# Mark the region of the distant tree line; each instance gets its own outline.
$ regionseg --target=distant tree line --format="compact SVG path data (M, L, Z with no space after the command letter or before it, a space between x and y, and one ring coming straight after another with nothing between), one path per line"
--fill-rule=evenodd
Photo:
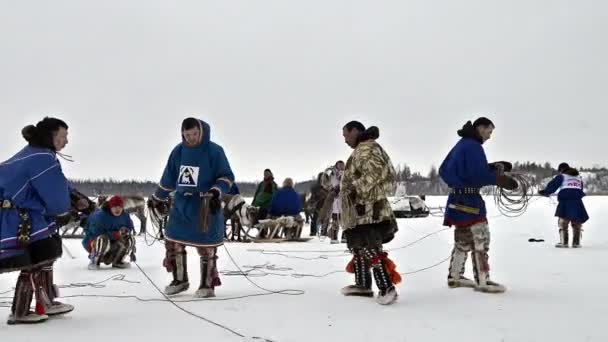
M73 186L86 195L92 197L96 197L100 195L110 195L114 194L127 195L135 195L147 197L157 189L159 183L150 181L125 180L105 179L99 180L71 180ZM258 183L254 182L237 182L240 191L243 196L250 197L254 196ZM296 184L296 191L306 193L310 188L314 181L310 180Z
M449 192L449 187L439 177L437 166L431 166L430 170L425 177L419 172L412 172L410 168L407 164L399 164L396 168L398 181L405 182L408 194L445 195ZM550 162L539 163L526 161L513 163L513 172L527 175L533 186L538 187L544 187L553 176L557 175L557 165L554 167ZM605 167L596 166L589 168L580 168L578 169L584 179L585 189L588 194L595 195L608 195L608 169Z
M115 194L148 196L156 190L158 183L149 181L102 179L100 180L71 180L74 186L88 196L97 196L101 194ZM408 165L404 163L396 165L397 181L405 182L408 195L446 195L450 189L441 179L436 166L432 166L427 174L423 175L417 171L413 172ZM548 162L541 163L531 162L515 162L513 172L527 174L533 185L538 187L543 186L557 173L556 167ZM587 193L593 195L608 195L608 168L595 166L590 168L578 168L584 179ZM241 194L247 197L253 197L258 184L257 182L236 182ZM296 183L296 192L306 193L316 181L316 177L310 177L312 179Z

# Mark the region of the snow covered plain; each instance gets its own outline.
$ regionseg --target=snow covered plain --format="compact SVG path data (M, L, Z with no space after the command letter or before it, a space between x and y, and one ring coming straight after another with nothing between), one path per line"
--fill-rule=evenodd
M33 326L9 326L0 320L1 342L57 340L62 342L103 341L163 341L172 340L195 341L259 341L264 339L277 342L342 341L485 341L608 341L608 329L601 324L608 322L608 217L602 210L608 207L608 197L586 197L585 202L591 218L585 227L581 250L554 248L557 237L554 200L535 198L528 211L519 218L498 217L490 197L488 202L492 236L490 259L492 279L507 285L508 291L503 294L482 294L469 289L449 289L446 285L446 274L452 238L452 230L441 231L442 217L399 220L400 232L387 247L400 272L408 273L399 287L400 299L395 305L385 307L368 298L344 298L339 293L340 287L351 283L352 276L342 272L349 259L344 253L345 245L330 245L328 240L281 244L229 243L219 250L219 271L237 271L228 253L243 270L260 264L267 267L251 273L250 279L262 287L274 291L297 290L280 294L271 294L252 285L246 278L236 275L222 275L223 286L216 289L217 299L189 302L199 282L198 257L193 249L189 251L190 291L172 298L184 309L225 326L246 337L242 338L222 328L188 314L167 302L136 266L126 270L106 269L88 272L86 253L77 240L64 240L74 259L67 254L56 264L56 283L61 285L95 283L117 275L124 275L124 280L110 280L102 283L105 287L82 286L62 289L63 301L76 305L74 313ZM161 265L165 249L160 243L147 247L143 239L138 239L138 264L161 289L171 280ZM0 293L11 290L17 273L0 275ZM0 316L8 317L11 292L0 294ZM446 198L430 197L426 202L431 206L443 205ZM137 296L148 301L111 296ZM546 242L528 242L529 238L542 239ZM301 276L333 273L323 277ZM466 273L472 277L469 262Z

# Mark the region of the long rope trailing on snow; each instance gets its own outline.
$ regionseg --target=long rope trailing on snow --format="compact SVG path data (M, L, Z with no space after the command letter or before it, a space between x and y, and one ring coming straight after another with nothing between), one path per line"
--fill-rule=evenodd
M353 255L344 250L322 250L318 251L308 250L276 250L254 249L247 249L248 252L256 252L265 255L276 255L291 259L295 259L307 261L316 260L324 260L332 258L348 257ZM388 249L385 251L393 251L408 248L424 240L429 237L448 230L453 229L450 227L446 227L424 235L421 237L405 245ZM334 255L322 254L317 256L309 257L303 257L291 255L287 253L341 253Z
M165 299L179 310L193 317L197 318L222 329L232 334L242 338L246 338L246 336L242 334L231 328L216 322L205 317L197 314L184 308L167 296L154 282L149 276L140 266L138 263L134 262L134 263L140 271L147 279L150 283ZM259 340L267 342L273 342L275 341L266 338L258 337L250 337L253 339Z
M88 288L87 287L98 289L104 288L108 285L104 284L110 281L120 281L133 284L139 284L139 281L133 281L126 279L126 275L122 274L117 274L98 282L71 283L66 285L58 285L57 287L61 289ZM11 307L12 302L0 302L0 307ZM0 296L14 292L14 287L11 290L0 292ZM63 298L76 297L81 297L82 295L76 296L62 296ZM0 299L12 299L12 297L0 297ZM107 296L110 297L115 297L113 296Z
M241 268L232 256L229 251L225 244L223 245L226 252L234 266L238 269L249 282L256 287L270 294L293 295L302 295L306 292L302 290L293 289L278 290L272 290L262 287L250 279L248 275L244 273Z
M239 269L238 271L232 271L226 270L219 273L225 276L235 276L258 277L273 276L299 278L324 278L334 274L345 273L347 272L344 270L336 270L322 274L292 273L283 274L285 273L268 272L278 268L272 264L263 264L265 265L243 266L246 270ZM422 268L400 273L402 275L410 275L423 272L437 267L450 260L451 255L433 264ZM293 269L288 268L289 270Z
M238 275L243 276L254 286L264 291L265 293L240 296L239 297L212 299L201 299L174 301L165 294L137 262L133 262L144 276L150 283L165 299L144 299L137 296L125 295L83 295L61 296L64 298L85 297L100 298L125 298L134 299L144 302L159 301L168 302L181 311L191 316L223 329L232 334L242 338L247 338L246 336L231 328L204 317L182 307L177 303L184 302L189 302L209 300L230 300L269 295L303 295L306 291L289 289L283 290L271 290L261 286L250 279L252 270L259 270L263 268L269 269L275 271L288 271L293 269L284 267L280 268L273 265L267 264L260 266L250 266L250 271L244 271L238 264L232 256L228 248L224 245L225 250L231 261L238 270L231 273L225 271L224 275ZM102 281L94 283L74 283L58 287L63 288L82 288L86 287L99 288L105 287L104 283L111 280L122 281L135 284L140 282L127 280L124 275L116 275ZM297 278L311 277L320 278L326 277L330 275L346 272L342 270L338 270L319 275L310 274L296 273L286 275L278 273L267 273L264 275L270 275L291 276ZM402 275L412 274L424 271L439 266L451 258L447 258L437 263L418 270L402 273ZM447 229L442 229L426 235L415 241L398 249L406 248L430 236L438 233ZM162 238L162 230L167 221L165 216L162 221L157 221L160 234ZM267 338L252 336L251 339L269 342L276 342ZM10 307L11 302L0 302L0 307ZM12 290L0 293L4 294L12 292ZM339 257L351 254L342 253L345 255L338 255ZM6 297L0 297L0 299L6 299ZM264 254L264 250L259 250Z
M275 276L299 278L311 277L314 278L323 278L335 274L345 272L341 270L333 271L322 274L293 273L289 274L277 273L280 272L295 271L295 269L288 267L279 267L273 264L267 263L260 265L246 265L240 268L228 249L224 244L224 247L231 261L239 271L234 271L224 270L219 273L228 276L260 277L270 275ZM256 252L266 255L279 255L288 258L292 258L304 260L310 260L327 259L330 257L346 257L352 255L342 250L278 250L248 249L247 252ZM301 295L305 293L303 290L271 290L263 288L256 284L250 279L247 279L257 287L266 292L264 293L222 298L179 300L173 302L224 301L276 294L293 295ZM112 281L121 281L133 284L138 284L141 282L128 280L124 274L116 274L111 277L95 283L86 282L80 283L71 283L67 285L60 285L59 288L84 288L89 287L97 289L106 287L105 283ZM63 298L86 297L115 298L128 298L135 299L142 302L150 302L167 301L164 299L145 299L137 296L125 295L121 296L107 295L75 295L71 296L62 296ZM393 248L386 251L391 251L403 249L410 247L431 236L447 230L450 228L444 228L425 235L403 246ZM338 255L324 255L308 258L298 257L286 254L289 253L341 253ZM406 275L417 273L436 267L448 260L449 257L431 265L420 269L401 273ZM0 293L2 295L13 292L13 290L9 290ZM11 297L0 297L0 299L6 299ZM140 267L140 271L145 274Z

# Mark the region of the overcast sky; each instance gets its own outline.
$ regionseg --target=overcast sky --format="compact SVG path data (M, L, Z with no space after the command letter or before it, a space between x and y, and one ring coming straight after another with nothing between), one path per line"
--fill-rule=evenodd
M577 166L608 165L607 109L608 59L608 1L517 0L407 1L306 0L138 1L54 1L0 0L0 125L1 129L0 160L6 160L24 145L19 130L49 114L65 119L70 127L70 143L64 152L74 157L75 163L62 162L68 178L159 179L170 150L180 141L179 126L183 118L195 115L211 124L211 139L223 146L238 180L259 180L264 168L271 167L279 181L287 176L306 180L337 159L346 159L350 152L341 135L341 127L352 118L381 128L381 141L396 164L405 162L426 174L432 164L439 165L457 138L454 132L467 120L485 114L498 126L493 139L485 147L490 160L568 161Z

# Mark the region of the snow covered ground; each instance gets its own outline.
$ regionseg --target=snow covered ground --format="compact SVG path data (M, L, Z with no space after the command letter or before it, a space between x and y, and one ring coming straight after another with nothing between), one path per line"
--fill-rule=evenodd
M164 299L139 269L88 271L86 254L77 240L65 240L66 245L75 258L71 259L66 252L56 267L56 283L66 285L72 283L95 283L122 273L127 281L109 280L104 288L84 287L63 289L63 300L76 306L74 313L34 326L8 326L0 320L0 338L4 342L60 340L64 342L101 341L164 341L170 340L199 341L259 341L258 337L278 342L341 341L355 342L360 341L608 341L608 331L603 325L608 319L608 216L600 211L608 206L607 197L589 197L585 200L591 219L584 230L582 250L556 249L557 229L553 215L555 204L547 198L536 198L524 216L517 218L496 217L491 219L492 242L490 256L492 278L508 286L508 292L499 295L478 293L468 289L449 289L446 285L446 272L452 237L451 230L442 231L440 217L400 220L400 233L387 247L396 249L389 253L401 272L414 272L447 260L437 266L404 276L404 282L399 287L400 299L394 306L383 307L368 298L344 298L338 290L351 282L352 277L341 271L324 277L297 277L297 273L320 275L343 270L349 258L343 254L345 247L316 239L306 243L258 244L229 243L219 251L219 266L222 271L237 271L227 252L234 258L239 267L266 265L275 269L265 271L276 274L250 278L264 288L276 291L290 289L299 291L234 299L241 296L266 294L243 277L224 275L215 300L178 303L182 308L226 326L247 337L243 339L221 328L181 311L169 302L157 301L142 302L135 299L103 296L138 296L144 299ZM144 240L138 240L138 265L163 289L171 278L160 265L164 252L163 245L144 246ZM194 251L189 252L191 290L173 299L180 301L190 300L199 282L198 257ZM15 273L0 275L0 293L10 290L16 277ZM430 206L443 205L444 198L427 199ZM9 308L0 306L0 317L8 316ZM490 218L497 214L489 199ZM405 246L433 232L437 233L409 246ZM528 238L545 239L545 242L528 242ZM286 251L281 254L262 254L261 249L267 252ZM0 302L10 301L6 292Z

